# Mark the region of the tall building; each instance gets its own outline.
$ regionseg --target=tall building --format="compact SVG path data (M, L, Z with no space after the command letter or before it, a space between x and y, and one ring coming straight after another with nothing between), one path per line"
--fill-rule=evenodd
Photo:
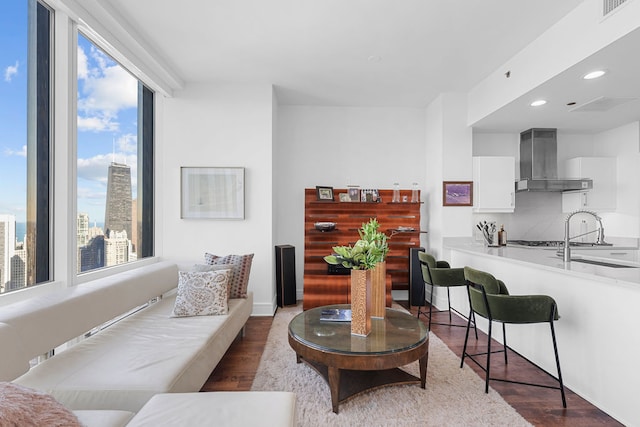
M6 291L20 289L26 287L26 250L22 244L20 247L17 247L14 255L11 259L11 277L9 281L9 284Z
M89 241L89 215L85 213L78 213L77 218L77 246L85 246Z
M125 263L129 261L130 244L131 244L125 231L108 231L104 239L104 258L105 266L111 266Z
M82 272L105 267L105 237L101 234L92 237L86 246L79 247L79 271Z
M105 236L109 236L110 231L120 232L125 231L129 238L132 234L131 221L132 223L132 199L131 176L131 168L127 165L112 162L108 170L108 178L104 228Z
M2 214L0 217L0 293L7 291L11 280L11 260L15 253L16 240L15 237L15 215Z

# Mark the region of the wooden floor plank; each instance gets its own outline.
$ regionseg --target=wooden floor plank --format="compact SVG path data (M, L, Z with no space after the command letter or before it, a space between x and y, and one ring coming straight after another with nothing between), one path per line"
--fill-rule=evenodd
M567 409L562 408L560 391L494 381L490 385L497 392L528 421L537 426L559 427L564 426L623 426L614 419L570 390L566 389ZM236 338L203 387L201 391L249 391L253 382L272 322L272 317L251 317L247 322L245 336ZM502 375L522 381L553 384L548 375L533 367L514 352L508 352L509 364L505 367L502 354L492 356L492 376L498 377ZM466 330L462 327L454 327L432 324L432 331L460 358ZM448 313L434 314L434 321L448 322ZM478 352L482 350L481 343L486 346L486 336L479 331ZM467 364L483 379L484 372L472 363ZM464 320L454 315L454 323L464 324ZM485 389L478 389L478 398L482 398ZM417 315L417 307L411 307L410 312ZM495 341L492 345L496 350L500 345ZM401 305L407 307L407 302L399 301ZM474 338L470 343L476 344Z

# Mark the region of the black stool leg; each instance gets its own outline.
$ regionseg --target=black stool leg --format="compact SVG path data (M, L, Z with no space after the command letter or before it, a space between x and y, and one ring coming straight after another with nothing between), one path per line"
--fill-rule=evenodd
M554 349L555 357L557 366L558 378L560 388L563 407L566 408L566 400L561 371L559 357L557 347L555 332L553 323L553 319L550 323L552 338Z
M492 323L493 323L489 318L488 335L488 339L487 360L486 372L485 381L485 393L488 393L489 386L490 370L490 365L491 347L492 327Z
M466 354L466 350L468 341L469 332L470 328L471 318L473 312L471 309L468 319L468 323L467 325L465 338L462 355L461 360L460 368L463 368L464 360Z
M503 321L502 325L503 331L503 338L504 356L505 364L508 364L507 357L507 349L506 330L505 324Z

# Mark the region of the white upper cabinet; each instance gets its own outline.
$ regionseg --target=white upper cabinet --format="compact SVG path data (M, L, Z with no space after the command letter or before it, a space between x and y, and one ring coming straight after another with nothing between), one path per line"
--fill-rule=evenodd
M589 178L593 180L593 189L586 191L566 192L562 194L562 200L563 212L567 213L580 209L586 209L594 211L597 213L616 210L617 200L617 159L614 157L579 157L566 160L566 172L567 178Z
M473 157L473 179L474 183L473 194L474 192L473 212L514 212L515 206L515 157L485 156Z

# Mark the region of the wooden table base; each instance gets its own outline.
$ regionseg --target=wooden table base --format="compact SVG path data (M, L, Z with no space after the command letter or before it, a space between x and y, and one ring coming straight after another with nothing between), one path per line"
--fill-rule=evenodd
M297 360L298 364L303 361L317 372L326 381L330 388L333 412L337 414L339 411L339 404L359 395L363 392L393 385L416 384L420 384L424 390L426 386L426 369L428 358L428 353L419 360L420 370L420 378L410 374L399 368L372 371L364 370L357 370L341 369L333 367L328 367L320 363L306 360L298 355Z

